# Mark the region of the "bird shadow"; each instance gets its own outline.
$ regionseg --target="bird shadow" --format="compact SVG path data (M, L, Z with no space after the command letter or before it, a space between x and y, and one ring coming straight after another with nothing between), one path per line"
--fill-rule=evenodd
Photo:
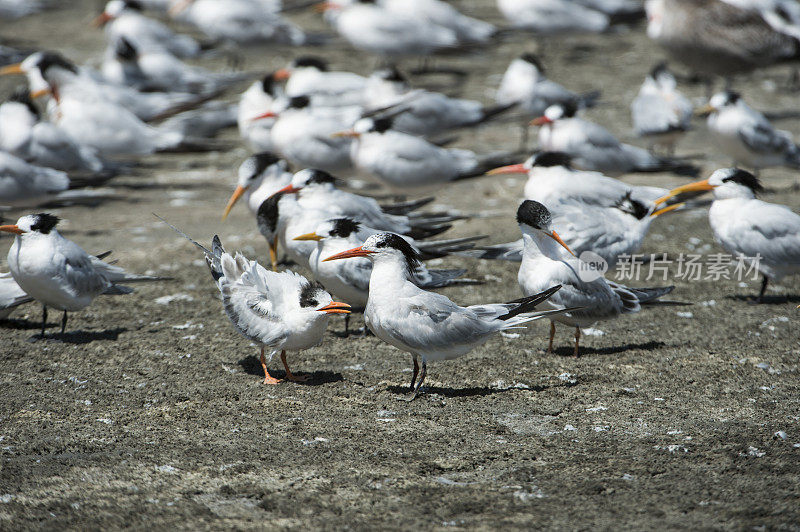
M125 328L117 328L101 331L91 331L75 330L62 333L46 333L43 338L38 334L29 338L27 341L33 343L45 341L75 345L83 345L102 340L117 341L120 334L128 330Z
M459 388L432 386L423 385L420 391L420 395L438 395L451 398L464 397L480 397L521 390L516 387L498 388L482 386ZM387 387L388 391L401 397L409 394L411 390L407 385L394 385ZM537 386L522 388L526 391L540 392L550 388L547 386Z
M631 343L620 345L605 347L594 347L580 346L579 358L592 355L610 355L622 353L632 350L652 351L666 347L667 344L661 341L649 341L644 343ZM574 348L571 346L562 346L554 349L554 354L565 357L573 358Z
M344 380L343 376L339 373L328 371L323 371L305 372L293 372L300 377L305 376L309 379L302 382L298 382L297 384L309 386L317 386L329 383L339 382ZM242 359L237 362L244 372L250 375L264 377L264 373L259 359L254 356L249 356ZM285 371L270 369L270 375L279 379L285 379L286 375Z
M800 295L765 295L760 301L756 301L756 295L751 295L736 294L725 296L726 300L743 301L753 305L778 305L790 303L795 304L800 303Z

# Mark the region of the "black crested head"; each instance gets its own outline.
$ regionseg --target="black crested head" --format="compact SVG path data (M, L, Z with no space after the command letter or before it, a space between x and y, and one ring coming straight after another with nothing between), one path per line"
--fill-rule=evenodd
M617 202L616 207L621 211L631 215L640 220L643 219L649 215L649 209L645 204L631 197L631 192L629 191Z
M380 133L383 133L388 130L392 128L393 123L393 119L389 117L382 117L373 119L373 124L369 131Z
M39 232L43 234L48 234L56 227L60 220L57 216L47 213L34 214L35 221L31 226L31 230Z
M328 63L323 59L319 57L313 56L302 56L293 60L292 64L294 68L312 67L318 70L326 73L329 69Z
M764 190L764 189L759 180L756 176L749 172L741 169L735 168L730 175L722 179L723 183L728 182L733 182L749 188L754 194Z
M77 67L57 52L44 52L38 61L37 66L44 75L48 69L52 67L59 67L74 73L77 73Z
M144 7L142 3L141 3L137 0L124 0L124 5L125 3L126 8L138 11L144 11Z
M249 165L253 165L249 172L251 178L255 177L259 175L270 166L280 161L279 157L273 153L264 151L266 152L260 152L249 157L246 163Z
M657 79L661 74L665 73L669 73L668 67L666 61L662 61L657 64L651 69L650 75L653 79Z
M542 73L545 73L545 69L538 57L532 53L525 53L520 56L520 59L533 65Z
M38 118L42 116L30 97L30 90L25 86L19 86L12 94L9 98L8 101L22 104L26 106L30 112Z
M320 297L324 291L324 287L318 282L310 282L306 281L302 283L300 294L300 305L302 308L315 307L319 305Z
M555 167L559 166L569 168L571 168L572 158L569 154L563 152L551 151L547 151L536 154L533 158L532 166L537 167Z
M262 202L257 212L257 225L262 235L269 239L273 238L275 235L279 218L279 202L286 193L276 193Z
M274 80L275 72L270 72L264 76L261 80L261 87L263 92L272 96L275 96L274 89Z
M574 101L571 101L560 104L563 110L563 118L571 118L575 116L578 110L578 104Z
M127 61L136 61L138 57L138 52L136 48L129 40L122 36L117 42L115 49L115 53L118 58Z
M379 235L375 247L380 249L385 248L391 248L400 251L404 257L409 275L413 275L413 273L421 264L419 255L408 242L397 234L387 232Z
M357 3L364 4L375 4L377 3L376 0L357 0Z
M310 104L310 98L305 95L295 96L289 99L289 108L298 109L307 108Z
M551 224L552 216L546 207L540 203L532 200L525 200L519 205L517 212L517 220L518 224L525 224L535 229L544 230Z
M395 65L391 65L390 67L384 70L382 74L382 78L387 81L394 82L404 83L408 83L408 79L403 75Z
M337 219L331 220L333 227L329 233L331 236L345 238L358 231L361 224L349 218L339 218Z
M727 90L723 92L725 99L724 101L725 105L733 105L737 103L741 98L741 94L735 91Z
M323 170L317 169L308 169L310 176L305 183L310 184L327 184L325 183L335 184L337 180L334 176L327 172Z

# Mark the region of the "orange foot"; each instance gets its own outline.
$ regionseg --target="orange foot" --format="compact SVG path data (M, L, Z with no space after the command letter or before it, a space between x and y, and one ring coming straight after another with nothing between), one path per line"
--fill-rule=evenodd
M270 375L266 375L264 379L263 384L268 384L275 385L283 381L281 380L283 379L278 379L273 377Z

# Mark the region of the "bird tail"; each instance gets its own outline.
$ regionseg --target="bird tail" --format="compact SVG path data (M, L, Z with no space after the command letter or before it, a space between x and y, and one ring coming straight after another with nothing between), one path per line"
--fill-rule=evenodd
M466 256L483 260L503 260L513 262L521 262L523 246L521 240L518 241L487 246L478 246L473 249L466 250L457 254Z
M582 94L578 96L578 104L581 109L585 109L590 108L595 106L600 97L602 93L600 90L594 90Z
M623 149L635 160L635 167L632 171L639 172L670 172L679 175L689 177L695 177L700 173L700 168L681 159L662 157L655 157L646 150L633 146L627 145L623 145Z
M384 213L395 215L404 215L416 210L430 203L435 200L435 197L431 196L416 200L406 201L379 205Z
M466 125L475 125L479 124L484 123L501 114L511 109L517 105L517 102L512 102L514 103L484 107L482 110L482 114L479 120L478 120Z
M465 251L473 248L476 241L486 238L483 234L476 236L466 237L451 239L439 240L427 242L417 242L416 247L420 250L422 259L439 258L453 253Z
M483 176L489 171L496 168L517 163L520 155L508 152L497 152L483 156L478 157L476 162L470 166L470 168L457 176L454 181L475 177Z
M552 287L542 292L511 301L506 303L506 305L514 305L507 313L496 318L503 321L507 321L521 314L530 312L535 310L535 307L548 299L559 290L563 287L559 284Z
M658 299L671 292L674 290L675 286L643 288L637 288L625 287L636 296L640 304L656 303Z
M459 279L460 276L467 272L463 269L442 269L438 270L427 270L423 276L415 276L415 284L422 288L429 289L458 285L469 285L480 284L479 280L465 278Z

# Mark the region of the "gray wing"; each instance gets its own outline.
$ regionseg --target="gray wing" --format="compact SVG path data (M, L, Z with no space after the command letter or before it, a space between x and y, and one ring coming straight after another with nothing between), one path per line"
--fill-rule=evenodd
M770 124L766 123L757 123L759 124L743 126L740 130L739 136L743 143L755 152L765 154L782 154L795 148L791 135L786 132L774 129Z

